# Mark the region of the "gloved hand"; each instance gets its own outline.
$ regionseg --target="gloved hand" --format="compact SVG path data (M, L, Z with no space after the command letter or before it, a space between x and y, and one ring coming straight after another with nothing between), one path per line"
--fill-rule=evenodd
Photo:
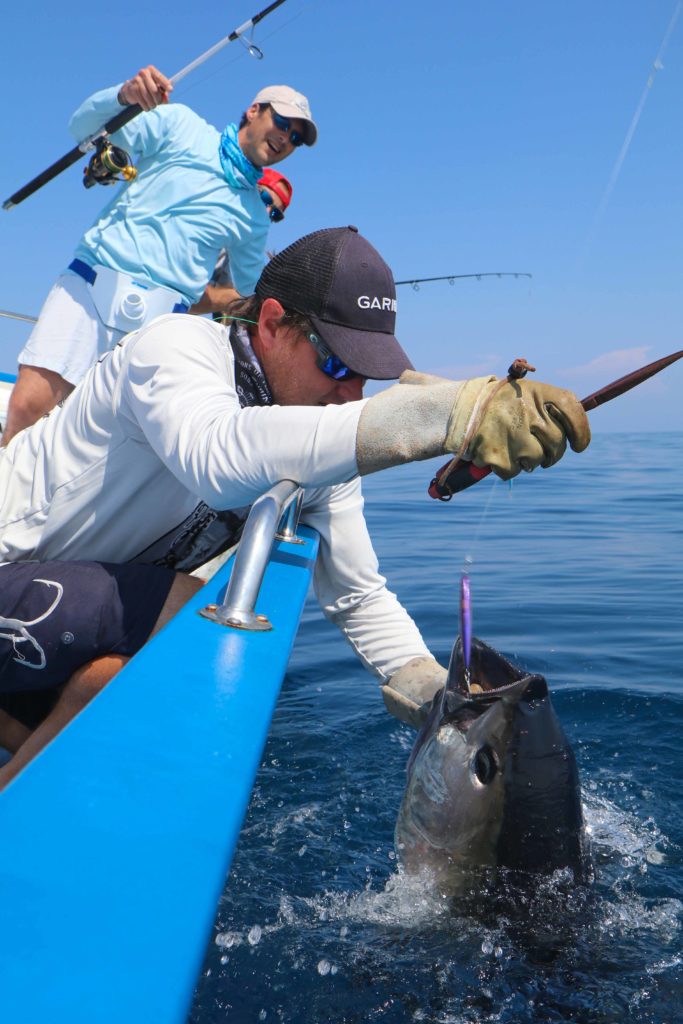
M430 710L432 698L446 684L447 670L432 658L413 658L399 669L382 688L382 692L386 708L394 717L416 729L420 728Z
M450 453L472 459L478 467L490 466L501 478L510 479L521 471L554 464L564 454L567 438L574 451L582 451L590 442L590 429L586 415L579 401L571 392L534 381L524 380L511 382L490 376L459 382L406 370L396 385L366 401L358 425L356 449L358 471L362 475L400 464Z
M488 466L503 479L513 478L522 470L530 471L538 466L547 467L557 462L565 454L567 439L573 450L579 452L588 446L591 436L587 415L573 392L532 380L523 379L503 382L489 381L479 388L474 408L460 396L449 422L445 445L447 451L459 454L466 440L465 456L481 468ZM465 383L464 392L471 385L473 381Z

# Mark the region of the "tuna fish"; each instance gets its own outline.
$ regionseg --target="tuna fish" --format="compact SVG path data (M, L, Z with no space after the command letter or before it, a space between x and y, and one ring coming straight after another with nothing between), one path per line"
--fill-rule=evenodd
M467 679L460 638L454 647L446 686L434 699L431 711L418 735L408 764L408 780L396 827L396 849L406 873L427 873L442 891L458 896L505 870L509 877L559 873L576 881L587 881L590 875L581 804L579 779L575 756L553 708L545 678L527 673L475 637L472 642L470 673Z

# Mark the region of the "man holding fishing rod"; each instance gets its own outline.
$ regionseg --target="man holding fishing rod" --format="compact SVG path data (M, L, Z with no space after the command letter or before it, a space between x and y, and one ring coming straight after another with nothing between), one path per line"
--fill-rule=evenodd
M168 103L172 81L151 65L121 85L106 89L88 98L73 116L69 128L77 140L89 136L117 112L137 103L144 112L108 138L111 149L94 157L86 173L86 183L126 181L79 242L73 260L50 292L27 344L19 356L19 375L11 396L2 444L50 410L71 392L91 365L127 333L162 313L189 311L199 313L225 310L235 298L252 292L266 258L266 242L269 225L283 210L273 186L260 186L264 167L282 162L301 145L313 146L318 135L306 97L286 85L262 88L237 124L230 124L221 134L186 106ZM234 288L208 284L222 250L227 251ZM138 167L132 167L128 152L135 158Z
M320 605L382 685L389 710L414 725L444 678L415 625L381 577L363 515L360 477L395 465L458 452L507 479L538 466L550 466L563 456L567 441L576 452L588 446L591 431L583 408L571 392L533 381L485 377L459 382L416 373L395 336L396 296L391 268L353 226L315 231L279 253L264 268L253 295L233 305L230 329L204 318L166 314L131 335L101 357L66 403L18 435L0 454L0 708L0 743L17 754L0 772L1 787L62 728L201 584L196 578L174 571L158 539L172 552L178 527L202 501L211 509L232 510L236 537L250 504L282 478L297 481L306 488L301 521L319 531L321 543L313 580ZM363 401L365 379L393 380L401 382ZM187 534L205 556L198 530Z

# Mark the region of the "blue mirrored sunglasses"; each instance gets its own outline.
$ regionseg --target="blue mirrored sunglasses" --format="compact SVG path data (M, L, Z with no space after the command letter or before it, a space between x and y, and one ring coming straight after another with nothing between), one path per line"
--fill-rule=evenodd
M279 222L284 219L284 213L275 206L272 198L267 191L263 190L259 192L261 200L269 209L269 216L272 222Z
M302 133L295 129L291 129L291 120L278 114L271 105L271 112L273 123L278 130L287 134L290 142L292 146L297 147L301 146L304 142L304 137Z
M317 334L311 332L306 336L317 352L316 365L326 376L335 381L344 381L353 379L361 376L343 363L325 344Z

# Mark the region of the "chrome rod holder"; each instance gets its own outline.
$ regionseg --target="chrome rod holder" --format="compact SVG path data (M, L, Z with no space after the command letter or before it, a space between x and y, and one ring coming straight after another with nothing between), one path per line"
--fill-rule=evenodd
M223 625L250 631L267 631L273 628L267 616L255 613L255 606L275 538L279 535L283 540L299 543L295 533L303 492L297 483L286 479L276 484L254 502L245 525L224 599L222 605L208 605L198 612L203 616ZM277 535L278 527L284 521L283 534ZM293 536L286 535L289 529Z
M284 507L283 513L275 536L277 540L290 543L299 544L304 544L303 540L299 539L296 535L301 510L303 502L304 492L303 488L299 488L292 498Z

